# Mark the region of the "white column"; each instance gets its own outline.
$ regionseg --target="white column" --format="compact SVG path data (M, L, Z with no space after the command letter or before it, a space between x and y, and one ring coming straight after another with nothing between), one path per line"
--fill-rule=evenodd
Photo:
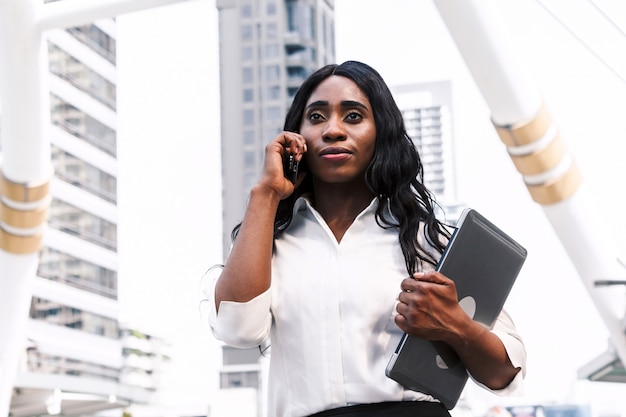
M590 203L581 185L580 175L559 134L542 104L542 98L527 74L508 40L506 31L500 24L501 18L494 12L494 8L488 0L433 0L459 49L492 114L492 120L509 153L535 201L541 205L569 256L610 333L611 340L622 362L626 364L626 340L622 323L624 315L624 293L616 288L598 287L594 285L595 280L624 279L626 274L617 257L617 250L610 237L604 231L609 228L599 223L597 213L601 210L590 210Z
M99 19L114 17L118 15L181 2L187 0L91 0L87 1L81 0L62 0L64 1L53 2L42 5L38 26L40 30L46 30L54 28L76 26L89 23Z
M37 0L0 0L0 89L2 133L2 190L0 194L2 206L2 222L0 226L0 333L2 340L0 344L0 416L8 415L12 390L18 369L18 362L25 343L25 330L38 260L38 246L42 225L29 225L31 213L39 211L46 203L46 194L42 199L40 193L28 193L33 189L42 189L39 185L48 183L51 171L49 137L47 133L50 110L47 83L47 49L40 34L35 29ZM18 221L13 223L15 217Z

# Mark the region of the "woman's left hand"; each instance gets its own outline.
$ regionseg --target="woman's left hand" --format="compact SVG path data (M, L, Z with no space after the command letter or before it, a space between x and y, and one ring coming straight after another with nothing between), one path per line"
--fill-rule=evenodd
M399 302L396 308L398 314L395 319L396 324L406 333L428 340L448 341L461 333L464 327L471 318L464 312L459 304L455 283L444 275L435 271L415 273L412 278L407 278L402 281L401 286L402 291L398 298Z

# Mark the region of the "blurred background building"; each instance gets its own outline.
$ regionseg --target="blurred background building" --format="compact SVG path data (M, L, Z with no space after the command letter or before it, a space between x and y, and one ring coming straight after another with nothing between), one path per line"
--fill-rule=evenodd
M51 148L54 177L51 183L51 206L33 293L23 357L13 394L10 412L13 417L31 416L47 414L86 415L108 409L152 402L159 387L161 371L168 358L167 343L119 322L118 292L116 126L116 25L114 19L105 19L82 26L52 30L47 34L50 66Z
M408 135L412 138L419 153L423 167L425 187L431 191L440 206L439 216L453 224L455 224L464 206L458 200L456 186L456 175L454 141L452 84L448 80L421 83L391 86L392 93L402 113Z

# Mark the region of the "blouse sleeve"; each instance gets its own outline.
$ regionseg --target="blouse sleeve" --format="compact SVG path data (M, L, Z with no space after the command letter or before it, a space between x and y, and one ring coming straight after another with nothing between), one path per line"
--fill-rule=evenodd
M221 301L218 312L215 301L215 286L221 274L221 269L211 268L202 279L201 289L208 302L205 311L205 318L208 322L215 337L228 345L239 348L250 348L261 345L269 336L272 321L270 312L271 296L271 288L254 298L246 302Z
M522 396L524 393L524 386L523 382L526 372L526 353L523 341L520 335L518 334L512 319L507 312L503 310L498 317L491 331L502 341L510 360L513 366L521 369L507 387L499 390L492 390L475 380L478 385L498 395L505 396Z

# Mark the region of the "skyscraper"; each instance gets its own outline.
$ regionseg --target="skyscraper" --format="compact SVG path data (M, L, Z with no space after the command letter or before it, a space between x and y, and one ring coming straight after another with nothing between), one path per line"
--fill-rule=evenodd
M286 112L296 91L307 76L321 66L335 61L334 36L334 0L216 0L219 13L221 108L221 135L222 161L224 253L228 252L231 243L230 234L233 228L242 218L248 192L259 176L263 162L265 145L281 131Z

